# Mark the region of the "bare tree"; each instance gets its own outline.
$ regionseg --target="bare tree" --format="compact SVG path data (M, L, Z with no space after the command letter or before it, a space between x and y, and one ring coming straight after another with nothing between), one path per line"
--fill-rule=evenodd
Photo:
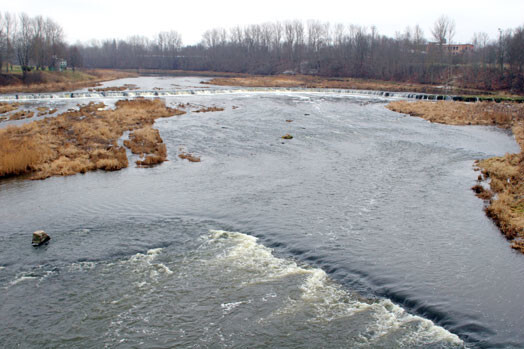
M418 48L420 48L425 42L424 33L421 27L418 24L414 27L413 32L413 44Z
M73 73L77 67L81 67L83 64L83 58L77 45L74 45L69 47L68 52L68 64L72 67Z
M513 35L509 38L508 43L508 60L514 72L522 73L524 64L524 25L514 30Z
M46 51L45 64L49 67L57 65L58 61L65 57L66 51L66 45L64 41L64 35L62 27L51 19L47 17L44 28L45 34L45 47L46 45L45 53Z
M455 22L446 16L443 15L437 19L433 26L431 32L434 39L439 45L443 45L451 42L455 34Z
M29 65L32 57L32 52L34 33L34 22L27 14L23 13L19 17L19 23L20 27L17 33L15 45L17 58L23 72L23 79L26 80L27 73L30 69Z
M17 29L17 20L16 16L11 15L10 13L6 12L3 17L3 21L5 37L5 50L6 68L6 72L9 72L10 61L13 57L14 53L14 49L15 37Z
M7 52L6 44L7 44L5 28L5 22L4 17L0 12L0 72L2 68L5 60L6 60Z

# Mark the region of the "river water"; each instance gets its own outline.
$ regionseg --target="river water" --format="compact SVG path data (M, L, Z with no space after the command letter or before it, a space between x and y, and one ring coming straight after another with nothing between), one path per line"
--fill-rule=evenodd
M221 112L184 115L156 121L171 161L150 169L130 167L119 172L99 172L35 181L12 179L0 181L0 347L68 348L72 347L161 348L179 347L392 348L524 347L524 306L524 256L514 252L483 211L483 204L470 189L479 174L473 170L473 160L519 151L513 137L500 129L473 126L463 127L440 125L389 111L384 107L390 99L368 95L307 92L239 92L165 97L167 104L189 103L226 108ZM111 84L135 83L141 88L199 85L199 78L149 78L119 80ZM37 249L31 246L31 232L42 228L53 237L50 243ZM175 158L180 148L201 157L200 164ZM80 101L50 100L33 102L65 108ZM286 132L294 136L290 141L281 138Z

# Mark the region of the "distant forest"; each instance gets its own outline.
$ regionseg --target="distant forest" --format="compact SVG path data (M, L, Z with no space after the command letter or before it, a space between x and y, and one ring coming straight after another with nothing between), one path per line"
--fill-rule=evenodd
M347 77L421 83L491 90L511 90L518 93L524 93L524 26L513 29L501 30L497 38L490 38L484 33L476 33L467 47L455 42L455 22L444 15L435 21L427 38L420 26L410 27L392 37L381 35L376 27L322 23L318 21L292 21L257 24L227 29L219 28L206 31L198 45L183 46L181 35L177 31L162 32L151 38L140 36L131 36L126 40L114 39L71 45L65 43L63 29L53 19L17 14L4 13L0 18L0 67L7 69L14 64L20 65L25 73L31 70L56 68L60 61L66 60L70 68L153 69L227 72L267 75L280 74L307 74L331 77Z

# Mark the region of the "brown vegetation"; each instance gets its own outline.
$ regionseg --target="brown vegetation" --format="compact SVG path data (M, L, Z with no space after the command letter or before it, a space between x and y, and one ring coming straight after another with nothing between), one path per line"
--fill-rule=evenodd
M144 160L135 161L137 165L142 167L149 166L161 163L167 159L167 149L157 129L153 129L150 124L145 126L130 133L129 140L124 140L124 145L130 149L133 153L143 157L147 154L152 154L146 156Z
M118 139L123 135L124 131L132 131L150 128L156 118L183 114L183 111L166 107L164 102L160 100L135 99L117 101L115 110L98 110L104 107L103 103L91 103L76 110L71 110L53 118L47 118L17 127L10 127L0 130L0 176L31 174L31 179L42 179L57 175L70 175L100 169L108 171L116 170L129 166L125 149L117 144ZM159 159L153 159L164 151L162 161L165 160L165 147L161 139L155 139L161 144L156 144L151 159L146 158L144 161L151 163ZM139 131L135 137L145 136L146 131ZM144 153L149 152L149 148L140 148Z
M185 159L191 162L200 162L201 160L199 157L195 156L192 154L184 152L181 153L177 156L182 159Z
M238 77L216 78L204 83L223 86L265 87L280 87L289 88L293 87L312 88L351 89L408 92L414 92L442 94L443 90L433 85L404 82L385 81L353 78L334 78L306 75L276 75L272 76L248 76ZM454 90L454 93L473 94L477 94L481 91L461 89L462 90Z
M454 125L494 125L505 128L511 128L516 120L522 119L524 112L524 104L483 102L475 103L469 103L445 101L432 102L420 101L415 102L405 101L395 101L388 104L387 108L394 111L421 117L429 121L439 123Z
M57 110L56 108L50 109L52 108L44 107L37 107L38 115L41 116L54 114Z
M138 87L136 85L132 84L125 84L121 86L111 86L103 88L89 88L88 91L93 92L98 92L115 91L134 90L138 89Z
M100 69L88 70L72 72L72 71L59 72L43 71L27 72L26 80L24 81L22 75L13 73L7 75L1 74L0 79L0 93L14 93L23 92L23 93L42 92L69 91L87 87L97 86L100 82L136 76L135 74L128 72ZM5 84L1 83L3 80Z
M9 121L16 120L20 120L30 118L34 116L34 112L25 110L21 110L10 115L9 120Z
M21 105L18 103L10 103L0 102L0 114L2 114L16 110Z
M491 103L487 102L479 103L441 102L413 102L400 101L390 103L387 107L394 111L421 117L432 122L459 125L494 125L505 128L511 128L521 149L521 153L481 160L476 163L481 169L483 176L479 176L479 182L483 179L488 179L491 190L487 190L479 183L472 187L477 196L487 202L486 213L500 228L502 232L512 243L512 247L524 253L524 105L512 103Z
M30 171L33 165L40 162L46 158L46 154L38 149L37 143L29 139L22 139L16 138L10 139L6 137L3 137L3 133L0 133L0 176L13 175L18 175Z
M202 113L211 112L224 111L224 108L213 106L211 107L203 107L197 110L193 111L195 113Z

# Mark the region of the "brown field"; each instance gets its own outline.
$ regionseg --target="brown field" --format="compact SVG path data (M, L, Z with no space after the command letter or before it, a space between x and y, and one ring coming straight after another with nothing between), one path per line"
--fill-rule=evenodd
M346 78L333 78L305 75L276 75L272 76L248 76L218 77L206 83L215 85L226 86L265 87L286 87L321 88L348 89L355 89L406 92L414 92L440 94L482 94L482 91L469 89L449 89L445 90L434 85L429 85L405 82L400 82Z
M148 132L158 135L158 131L151 128L156 118L183 114L186 112L166 107L162 100L135 99L118 101L114 110L100 110L106 106L102 103L93 103L80 107L80 110L71 110L53 118L47 118L17 127L12 126L0 130L0 176L28 174L33 179L44 179L51 176L76 174L99 169L110 171L116 170L129 166L125 149L117 144L118 139L123 135L124 131L132 131L130 137L137 145L142 138L149 140ZM147 157L143 160L149 164L162 162L166 159L165 146L159 136L154 138L156 145L140 146L140 152Z
M69 91L89 87L97 86L100 82L117 79L137 76L137 74L129 72L100 69L83 70L60 72L38 71L29 73L25 83L22 81L21 74L0 74L0 93L17 93L46 92ZM5 84L1 83L5 80Z
M478 197L487 201L486 213L498 225L502 232L512 243L512 247L524 253L524 105L512 103L494 103L486 102L478 103L444 102L414 102L399 101L388 104L387 108L394 111L421 117L432 122L456 125L494 125L504 128L511 129L521 149L521 153L508 155L477 161L476 165L482 170L482 176L479 176L479 183L472 188ZM489 180L490 190L486 190L481 184L481 180Z

